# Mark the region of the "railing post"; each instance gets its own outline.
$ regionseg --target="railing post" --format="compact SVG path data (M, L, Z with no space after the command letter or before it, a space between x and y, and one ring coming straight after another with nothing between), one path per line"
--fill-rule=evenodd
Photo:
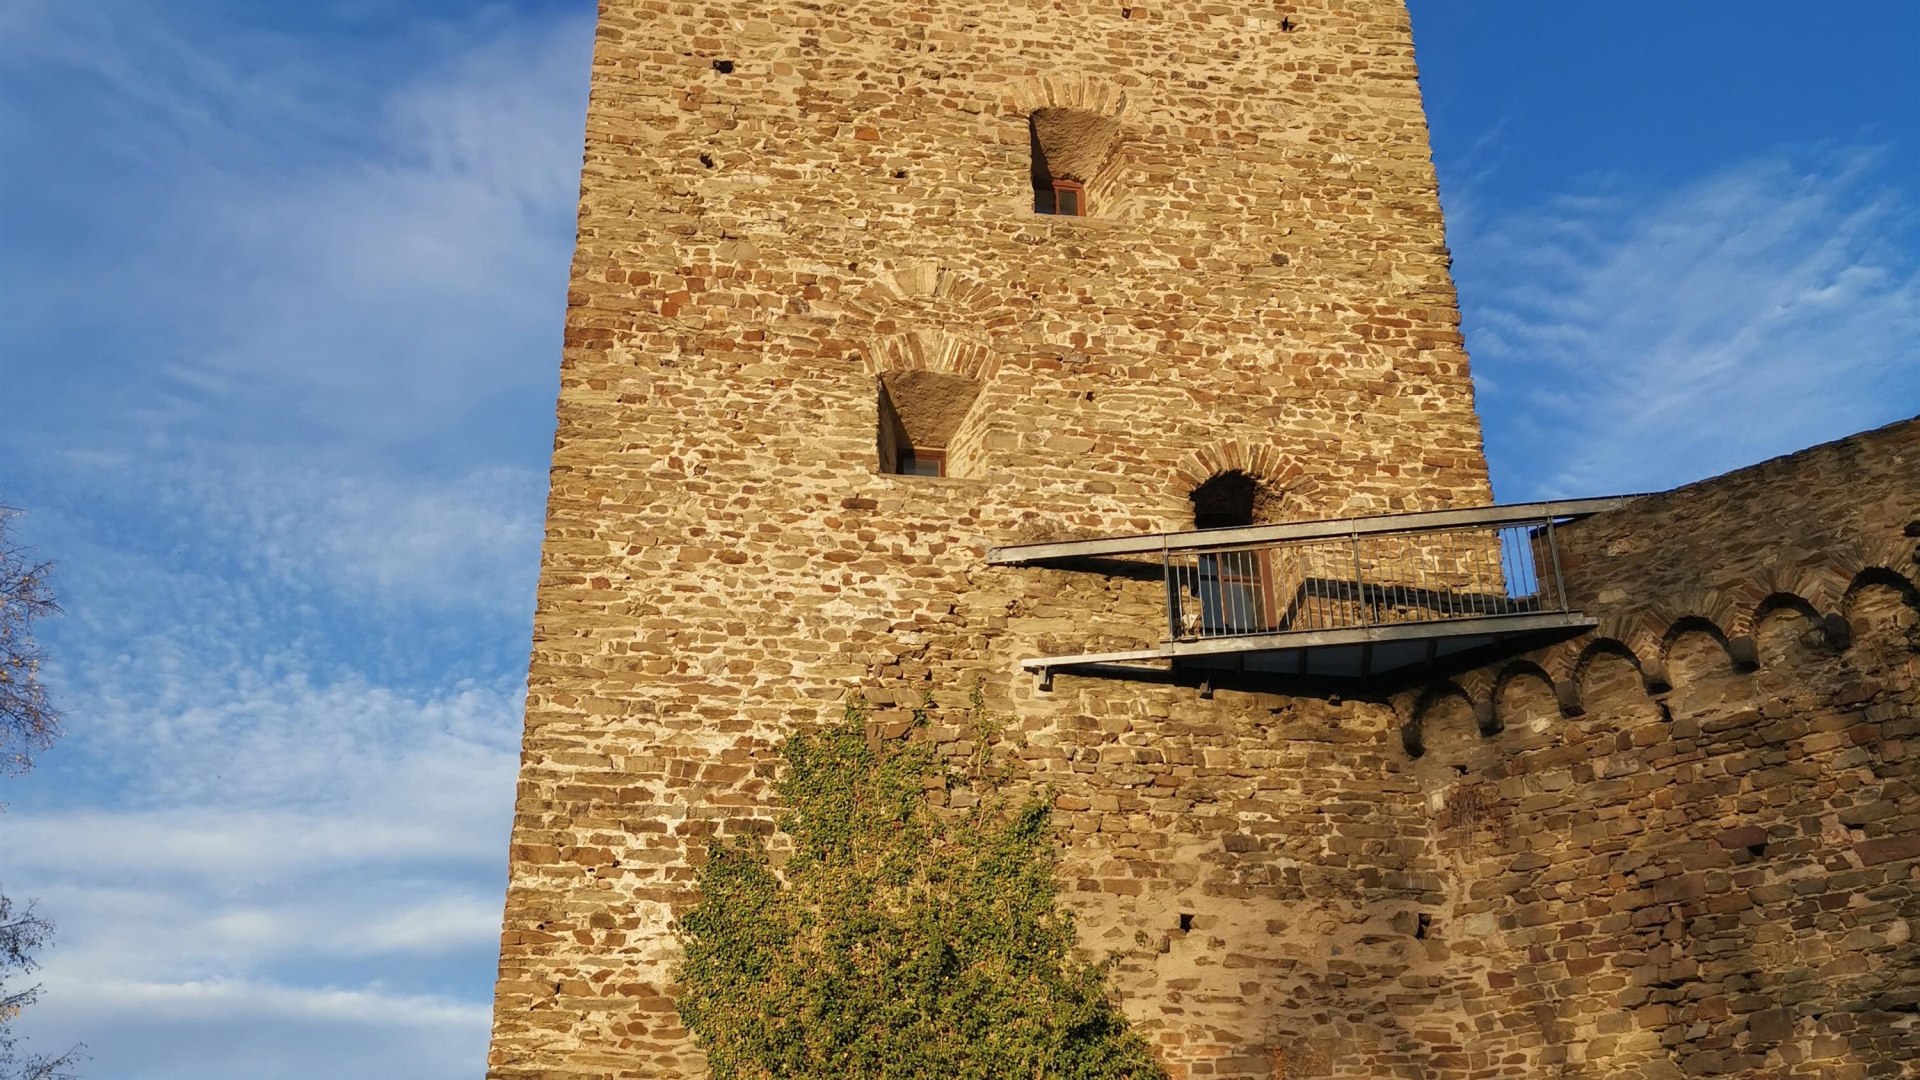
M1549 555L1551 561L1559 610L1564 611L1570 610L1570 605L1566 594L1557 547L1554 518L1548 517L1547 522L1547 532Z
M1166 593L1169 633L1169 641L1181 641L1182 617L1179 586L1172 569L1169 552L1164 539L1161 554Z
M1366 596L1366 587L1362 576L1359 543L1359 536L1356 532L1350 534L1356 594L1355 598L1359 606L1359 617L1363 623L1370 625L1374 622L1371 611L1371 605Z

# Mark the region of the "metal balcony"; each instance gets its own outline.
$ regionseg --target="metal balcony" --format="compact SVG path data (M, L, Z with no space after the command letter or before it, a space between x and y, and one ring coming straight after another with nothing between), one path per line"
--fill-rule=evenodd
M1055 672L1145 678L1179 671L1255 674L1348 682L1429 668L1443 661L1503 650L1517 651L1590 630L1596 623L1572 607L1566 594L1555 530L1560 523L1618 507L1633 496L1001 547L989 551L988 563L1006 566L1039 566L1160 580L1164 586L1166 636L1156 648L1038 657L1021 661L1049 687Z

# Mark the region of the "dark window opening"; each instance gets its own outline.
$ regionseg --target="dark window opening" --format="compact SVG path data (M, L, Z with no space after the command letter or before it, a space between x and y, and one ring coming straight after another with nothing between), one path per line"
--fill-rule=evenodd
M1193 929L1194 921L1194 915L1191 913L1180 913L1178 920L1178 927L1181 932L1189 932Z
M1198 620L1192 631L1203 636L1260 632L1278 627L1280 616L1272 550L1264 548L1203 554L1197 557L1192 584L1191 607L1182 606ZM1232 470L1215 475L1190 493L1196 530L1249 527L1258 521L1262 492L1259 481L1244 471Z
M946 476L946 454L944 450L932 449L917 449L908 447L901 450L895 460L895 472L901 475L935 477Z
M1245 527L1254 524L1259 488L1257 481L1247 473L1236 470L1214 476L1194 490L1189 496L1193 506L1195 529L1207 529Z

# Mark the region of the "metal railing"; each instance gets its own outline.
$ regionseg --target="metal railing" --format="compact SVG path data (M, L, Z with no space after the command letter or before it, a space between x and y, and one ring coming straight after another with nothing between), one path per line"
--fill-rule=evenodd
M1201 546L1163 547L1159 555L1166 588L1168 628L1172 641L1191 641L1301 631L1332 630L1568 611L1551 515L1497 521L1445 528L1418 528L1401 531L1351 531L1345 535Z

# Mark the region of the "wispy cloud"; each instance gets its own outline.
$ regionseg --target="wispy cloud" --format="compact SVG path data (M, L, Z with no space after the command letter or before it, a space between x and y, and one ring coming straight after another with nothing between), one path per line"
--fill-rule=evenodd
M416 698L353 680L321 686L306 672L267 682L258 674L156 670L136 651L111 698L74 702L89 723L47 775L70 783L66 799L40 797L12 808L0 836L6 888L39 898L60 925L56 947L45 956L46 1003L26 1018L38 1044L88 1041L101 1076L228 1077L339 1075L374 1043L388 1046L378 1075L471 1076L484 1045L487 975L498 938L505 847L517 753L519 687L454 687L438 697ZM202 1051L233 1040L254 1043L267 1056L244 1071L222 1072ZM126 700L142 679L168 683L160 701ZM171 1028L150 1026L154 1014L175 1016Z
M488 1011L484 1005L430 994L395 993L375 988L292 988L270 981L220 979L162 982L115 978L70 982L56 976L47 979L44 1003L34 1011L52 1041L53 1033L111 1031L140 1053L126 1054L92 1040L85 1074L117 1080L205 1080L208 1076L256 1079L291 1077L405 1077L409 1080L472 1080L483 1068L472 1049L485 1041Z
M1752 160L1668 190L1649 190L1616 178L1523 212L1455 219L1459 275L1496 480L1506 498L1665 488L1920 412L1920 258L1916 258L1916 213L1884 175L1880 156L1868 149L1820 148Z
M18 317L0 330L41 392L31 448L70 442L76 410L110 421L90 433L147 451L176 442L183 431L255 445L321 445L425 461L524 459L500 450L542 442L541 423L528 424L522 401L551 401L583 115L589 19L434 24L423 17L402 65L384 66L349 49L336 55L280 32L220 24L192 5L171 12L113 0L97 5L33 4L0 69L0 85L26 87L0 108L0 129L18 130L21 148L44 153L45 167L11 177L45 220L21 219L16 234L45 246L3 268ZM62 376L75 366L116 373L108 385ZM51 84L64 94L35 101L33 90ZM476 422L491 425L492 439L473 438Z
M39 898L60 929L46 960L46 997L21 1023L38 1046L87 1041L91 1074L133 1080L301 1080L343 1076L471 1077L480 1072L502 889L591 35L591 4L557 15L457 3L368 7L379 33L356 37L329 4L283 17L244 4L0 3L0 130L18 167L0 174L0 360L12 411L0 441L8 497L29 507L28 538L58 560L66 617L48 629L54 679L70 715L69 738L7 793L0 853L8 893Z

